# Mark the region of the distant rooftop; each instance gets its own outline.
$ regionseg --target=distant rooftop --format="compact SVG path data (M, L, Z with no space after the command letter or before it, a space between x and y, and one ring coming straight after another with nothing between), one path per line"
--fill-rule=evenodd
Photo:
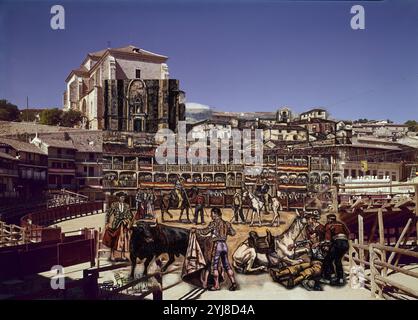
M55 126L43 125L35 123L29 122L18 122L0 121L0 136L5 137L13 137L18 135L27 134L31 135L43 133L57 132L68 131L87 131L87 130L72 128Z
M36 146L27 142L23 142L18 140L6 138L0 138L0 144L4 144L8 145L14 149L18 151L40 154L44 154L44 152Z

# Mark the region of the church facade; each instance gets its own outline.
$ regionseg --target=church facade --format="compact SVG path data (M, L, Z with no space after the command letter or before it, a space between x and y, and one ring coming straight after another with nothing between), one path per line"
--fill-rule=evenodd
M104 129L112 131L139 132L144 132L153 133L160 129L166 128L175 131L179 121L185 121L185 115L184 92L179 89L179 81L172 79L147 80L139 79L134 79L130 80L104 80Z
M63 96L63 104L64 110L79 110L83 115L83 121L82 126L89 129L119 130L137 132L149 131L154 132L159 128L175 128L177 120L184 120L184 93L179 88L178 80L169 79L167 61L168 57L130 45L122 48L109 48L88 54L78 69L72 70L66 79L66 89Z

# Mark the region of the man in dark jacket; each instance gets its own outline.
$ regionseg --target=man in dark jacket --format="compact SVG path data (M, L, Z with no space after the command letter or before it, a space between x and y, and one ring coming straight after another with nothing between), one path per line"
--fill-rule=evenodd
M345 283L344 273L342 265L342 259L349 248L349 241L348 241L350 232L344 223L336 220L336 214L329 214L327 217L327 222L325 226L325 243L326 253L323 265L323 278L325 282L335 285L344 285ZM335 269L336 277L331 278L333 271L333 265L335 265Z

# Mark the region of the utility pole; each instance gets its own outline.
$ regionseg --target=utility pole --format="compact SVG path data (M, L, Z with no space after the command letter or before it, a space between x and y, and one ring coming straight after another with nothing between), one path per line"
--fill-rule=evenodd
M26 112L27 110L26 118L26 122L29 122L29 116L28 109L29 111L28 104L28 95L26 98Z

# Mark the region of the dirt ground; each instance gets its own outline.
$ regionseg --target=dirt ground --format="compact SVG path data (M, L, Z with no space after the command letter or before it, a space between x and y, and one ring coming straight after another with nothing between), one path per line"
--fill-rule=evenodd
M233 223L233 210L229 208L222 208L223 219L231 222L236 234L234 237L228 236L227 242L229 250L230 259L235 250L241 243L247 239L250 231L256 231L259 236L266 236L266 230L269 229L274 236L278 235L286 230L296 216L296 212L283 212L280 217L280 226L271 227L271 221L273 217L272 213L267 215L263 214L261 215L262 221L262 226L258 227L258 220L255 218L256 223L251 227L247 224L237 224ZM200 228L206 227L211 222L210 213L210 209L206 207L205 212L205 225L198 224L200 225L189 224L178 222L179 214L180 214L179 210L170 210L173 214L173 219L169 218L167 214L165 214L165 224L189 229L193 227ZM246 213L248 209L244 209L244 217L247 216L247 221L250 221L251 217L251 212ZM157 211L157 220L161 222L161 215L159 211ZM194 214L194 209L192 214L190 214L190 219L193 220ZM185 219L185 214L183 214L183 219Z
M281 212L280 219L280 225L272 227L271 222L273 215L271 212L269 215L261 214L262 221L262 225L260 228L256 222L251 228L248 224L237 224L233 223L232 225L236 232L236 235L232 237L228 237L227 242L229 250L229 257L231 258L234 251L242 242L248 238L248 233L251 231L256 231L260 237L266 235L266 231L268 228L275 237L286 230L294 219L297 214L293 211L290 212ZM63 222L59 224L63 232L76 230L80 228L93 227L97 229L104 228L104 214L100 214L81 219L77 219ZM190 229L193 227L200 228L206 227L211 222L210 213L210 208L205 208L205 225L200 224L198 225L181 222L179 220L180 210L169 210L173 214L173 218L170 218L165 212L165 222L162 224ZM229 208L222 208L223 219L227 221L233 222L233 210ZM156 210L156 218L158 223L162 223L160 210ZM251 212L247 213L248 209L244 209L244 216L247 216L247 220L251 220ZM194 216L194 207L190 213L190 219L193 220ZM186 215L183 213L183 221L186 221Z

